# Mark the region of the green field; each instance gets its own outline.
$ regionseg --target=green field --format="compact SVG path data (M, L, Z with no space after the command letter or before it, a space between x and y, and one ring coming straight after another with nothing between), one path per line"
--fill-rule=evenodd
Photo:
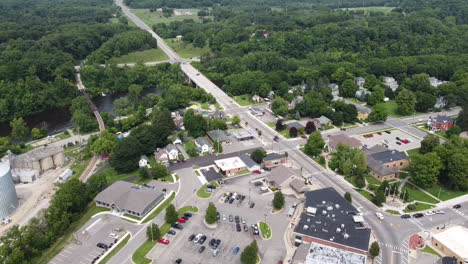
M251 100L251 96L249 95L242 95L238 96L234 96L232 97L240 106L244 106L253 105L253 102Z
M358 192L367 199L372 202L372 194L369 192L365 190L357 190L357 192Z
M404 212L407 213L421 211L430 209L436 207L431 205L419 203L415 203L416 207L416 209L414 210L404 209Z
M264 222L260 222L259 225L259 229L260 227L261 234L264 239L267 239L271 238L272 235L272 231L270 226Z
M432 204L438 203L438 201L415 187L414 187L409 183L408 183L403 187L402 192L406 191L409 195L409 201L418 201L430 203L434 203Z
M123 56L119 57L112 58L109 62L119 64L124 63L141 63L150 62L163 61L168 60L168 58L166 54L160 49L148 49L150 50L139 51L133 52Z
M150 12L149 9L132 9L131 11L137 16L146 24L151 27L156 24L161 23L169 23L175 21L182 21L186 19L192 19L196 22L201 22L201 20L198 16L197 14L199 10L200 9L186 9L184 10L189 10L195 14L193 15L180 15L178 16L174 15L170 17L167 18L163 16L162 12ZM206 17L209 18L213 18L211 17Z
M369 184L376 185L380 186L381 184L382 183L373 177L371 176L367 176L365 177L368 183Z
M422 250L420 251L435 255L436 256L439 258L443 257L433 249L430 247L426 245L426 247Z
M176 53L183 58L194 58L199 57L203 54L209 51L209 49L206 45L204 48L198 48L193 46L192 44L181 41L180 41L173 39L167 39L168 40L165 40L166 44L170 46Z
M411 115L402 115L398 113L397 114L397 109L398 105L397 105L396 101L392 100L390 101L389 101L382 103L387 111L388 115L392 117L396 117L413 116ZM422 113L416 112L415 115L422 114L424 113Z
M401 214L397 211L392 210L388 209L389 210L385 210L385 212L396 215L400 215Z
M408 156L411 157L415 155L419 154L419 148L417 148L415 149L407 150Z

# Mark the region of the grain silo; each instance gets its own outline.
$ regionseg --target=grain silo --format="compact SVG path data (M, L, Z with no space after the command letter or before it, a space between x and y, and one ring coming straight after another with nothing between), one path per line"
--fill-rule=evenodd
M10 215L17 209L19 204L18 201L14 183L13 180L9 163L0 162L0 220L6 218Z

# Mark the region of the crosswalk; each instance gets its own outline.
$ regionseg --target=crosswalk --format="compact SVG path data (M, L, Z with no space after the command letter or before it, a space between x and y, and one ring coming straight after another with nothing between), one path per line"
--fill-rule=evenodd
M453 211L464 218L464 219L468 220L468 215L465 214L459 210L454 208L452 208Z
M385 243L386 244L379 243L380 247L384 247L390 249L391 249L392 254L400 254L400 262L397 264L407 264L409 263L408 258L409 251L408 246L409 241L408 238L403 241L401 245L396 245ZM379 264L386 264L384 263L383 263L381 255L380 255L374 259L374 263ZM393 258L393 264L396 264L396 260Z

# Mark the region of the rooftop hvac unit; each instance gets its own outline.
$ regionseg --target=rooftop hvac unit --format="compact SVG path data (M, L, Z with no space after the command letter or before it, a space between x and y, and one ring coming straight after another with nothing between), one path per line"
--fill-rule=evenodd
M308 225L304 225L303 228L303 230L306 230L310 227Z
M341 224L341 228L344 229L345 225L343 224Z
M340 208L340 205L339 204L335 204L335 208L338 209Z
M326 204L326 201L322 201L322 204Z
M326 209L325 211L324 209L322 212L323 215L326 215L327 213Z
M333 206L328 206L327 209L328 210L330 211L333 210Z
M344 238L345 240L349 238L349 234L345 233L344 236Z
M338 227L336 230L336 233L340 233L341 231L340 227L339 229Z
M308 219L305 221L310 222L310 218L306 218Z
M331 217L334 218L335 218L335 214L332 214Z

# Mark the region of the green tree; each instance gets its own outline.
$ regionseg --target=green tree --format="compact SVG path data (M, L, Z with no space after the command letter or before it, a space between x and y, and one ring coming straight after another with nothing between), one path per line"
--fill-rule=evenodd
M107 130L104 130L96 141L93 142L92 147L91 147L93 152L99 154L103 155L107 155L111 153L113 151L117 144L117 140L116 135Z
M143 90L143 87L140 85L133 84L129 86L128 91L128 95L127 97L134 109L137 106L139 99Z
M455 190L468 191L468 157L465 153L458 152L450 156L452 157L448 160L447 173L449 187Z
M212 202L210 202L207 208L205 218L206 223L210 224L214 224L216 222L217 214L217 210L215 206Z
M296 127L291 127L289 130L289 136L292 138L294 138L298 136L298 131Z
M275 115L282 116L286 115L288 112L288 102L279 96L278 96L274 98L271 104L271 109Z
M169 205L166 209L165 218L165 222L168 224L172 224L176 222L177 222L178 218L179 218L178 213L176 210L175 206L173 204L169 204Z
M462 106L462 110L460 111L458 116L457 119L457 125L464 131L468 131L468 104L466 104Z
M223 152L223 148L222 144L217 141L214 141L213 144L213 148L216 153L221 153Z
M261 161L262 163L264 157L264 153L263 151L259 149L255 149L255 150L251 152L250 156L256 163L261 164Z
M352 198L350 193L348 192L347 191L344 195L344 198L350 203L352 203Z
M24 122L23 118L19 117L21 118L16 118L11 121L10 122L10 126L12 129L11 135L12 139L19 140L23 140L28 136L29 132L29 130L25 122Z
M283 208L285 203L285 199L283 193L281 191L277 191L276 193L275 191L274 197L272 201L272 204L274 208L278 210Z
M135 138L131 137L127 137L120 141L116 146L109 160L110 164L114 168L119 172L126 173L134 171L138 168L139 159L141 155L141 151L142 147L140 143Z
M369 249L369 255L371 258L373 262L374 260L378 255L379 257L380 251L380 247L378 243L379 242L374 241L371 245Z
M411 162L407 169L415 184L423 188L430 187L437 183L438 176L443 166L441 160L437 154L432 152L433 153L428 153L424 154L416 155L411 158Z
M278 119L276 123L275 128L276 131L280 131L284 130L284 127L282 119Z
M195 114L192 109L185 112L184 119L184 126L187 131L188 131L189 135L196 138L197 137L201 137L205 135L208 128L208 124L207 119L200 115L195 115Z
M383 88L377 87L376 87L371 94L367 96L367 104L373 106L384 102L385 95L385 91Z
M384 202L386 201L386 199L384 191L380 190L378 190L374 196L372 198L372 202L376 205L380 207L381 207Z
M314 122L310 121L309 120L306 124L305 130L306 134L310 134L315 131L317 130L315 125Z
M395 99L398 106L397 108L397 112L402 115L409 115L413 113L415 109L416 101L417 103L416 95L412 92L408 90L404 89L398 93L398 94Z
M209 122L209 130L227 130L227 125L226 121L223 120L218 118L215 118Z
M232 122L234 125L239 125L241 121L239 117L240 116L235 115L234 117L233 115Z
M434 95L429 93L417 91L415 94L417 101L415 105L415 110L419 111L420 112L425 112L433 108L437 101L437 97Z
M460 134L462 131L460 127L456 125L454 125L445 132L448 138L449 137L456 136L460 135Z
M31 135L33 140L44 138L47 134L47 133L44 134L41 130L37 128L33 128L31 131Z
M325 144L325 143L321 135L320 131L315 131L308 137L307 142L304 147L304 152L308 155L315 156L319 155L322 151Z
M345 97L354 97L356 92L358 89L358 87L355 82L351 79L346 79L341 85L339 88L339 92L340 96Z
M160 230L158 225L153 223L151 225L147 227L146 235L148 240L154 241L162 237L162 234Z
M192 140L184 145L184 147L187 153L190 157L198 157L199 153L198 154L198 149L196 145Z
M364 189L362 188L366 187L365 178L362 176L357 176L356 180L355 181L356 187L359 189Z
M148 168L142 167L140 168L139 168L138 172L138 176L141 181L145 181L150 178L150 176L147 169Z
M251 244L244 248L243 252L241 254L241 260L242 264L255 264L257 263L258 253L258 248L256 240L253 240Z
M369 121L374 122L382 122L386 121L387 117L388 117L388 113L384 105L382 104L378 104L373 107L372 111L369 116Z
M421 154L425 154L434 151L435 148L439 145L440 145L440 141L438 136L434 134L427 134L421 142L421 148L420 146L419 153Z
M151 172L154 179L160 179L170 175L170 173L167 169L167 167L160 163L156 163L156 165L155 166L151 168Z

